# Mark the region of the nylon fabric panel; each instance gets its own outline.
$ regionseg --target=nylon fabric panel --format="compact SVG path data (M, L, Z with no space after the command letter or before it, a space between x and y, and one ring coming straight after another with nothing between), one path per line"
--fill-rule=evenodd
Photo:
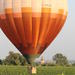
M26 58L28 61L29 59L28 63L32 63L31 59L33 58L29 55L40 55L52 42L58 34L62 28L66 19L68 11L67 4L67 0L0 0L0 26L3 31L5 34L9 39ZM30 58L27 58L28 57Z
M26 41L26 42L29 47L32 43L32 9L31 4L32 6L31 0L22 0L22 6L21 4L22 8L21 6L22 10L22 18L24 26L25 33Z
M55 38L62 28L64 24L65 19L66 21L66 16L63 16L63 18L60 24L57 29L59 30L56 30L55 34L53 36L49 42L47 42L46 46L47 48L50 44Z
M19 43L12 33L11 30L7 24L7 23L6 19L1 19L1 28L6 35L13 44L17 47L19 47Z
M13 17L12 12L12 10L11 9L7 9L5 14L6 14L6 17L9 28L10 26L11 32L12 32L15 37L16 35L16 39L20 42L18 43L21 43L21 41L17 32L16 28ZM11 13L7 12L7 11L11 11Z
M42 0L32 0L32 39L33 37L32 47L35 48L37 47L39 35L40 28L41 16L41 12L42 8L41 10L42 6ZM35 4L36 3L38 4Z
M41 46L40 45L40 49L38 53L42 53L44 49L45 48L46 48L45 44L47 40L51 39L49 37L52 33L54 28L56 25L56 24L58 17L56 14L51 14L49 19L48 26L46 33L44 37L44 41L43 39Z
M25 47L27 46L26 43L25 34L23 22L22 17L21 4L21 0L13 0L13 15L15 24L18 32L21 39L22 43L21 45Z

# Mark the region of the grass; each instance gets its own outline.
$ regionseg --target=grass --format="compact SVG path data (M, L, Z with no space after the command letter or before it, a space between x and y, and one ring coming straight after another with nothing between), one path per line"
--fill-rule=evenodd
M60 67L59 66L55 67L45 66L40 67L42 66L37 66L37 74L35 75L75 75L75 67ZM29 75L27 69L27 67L25 66L0 66L0 75Z

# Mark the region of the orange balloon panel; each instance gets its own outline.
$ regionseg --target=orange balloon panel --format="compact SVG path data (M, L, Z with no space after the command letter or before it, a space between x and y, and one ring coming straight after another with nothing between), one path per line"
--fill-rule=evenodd
M67 0L0 0L0 26L3 31L9 39L20 51L23 55L28 54L28 55L32 55L41 54L45 49L46 48L48 47L55 38L60 31L63 26L67 16Z

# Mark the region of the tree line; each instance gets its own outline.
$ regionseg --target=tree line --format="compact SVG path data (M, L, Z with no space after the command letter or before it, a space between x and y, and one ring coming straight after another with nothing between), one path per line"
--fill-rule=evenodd
M6 56L6 58L2 60L0 58L0 64L3 65L25 65L26 64L26 60L25 59L21 54L12 52L13 51L10 51L8 56Z
M21 54L12 52L13 51L10 51L8 56L6 56L6 58L2 60L1 58L0 61L0 65L23 65L21 66L27 65L27 63L25 59ZM67 57L60 53L55 54L52 58L53 60L53 62L47 62L41 65L44 66L57 66L55 65L64 66L68 66L72 65L75 66L75 63L71 64L69 64ZM40 65L40 63L38 62L34 63L37 65ZM41 63L41 60L40 61Z

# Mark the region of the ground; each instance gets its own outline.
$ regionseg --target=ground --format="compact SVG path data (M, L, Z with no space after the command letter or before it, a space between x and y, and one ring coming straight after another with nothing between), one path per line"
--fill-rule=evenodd
M54 67L46 66L37 66L37 74L35 75L75 75L75 67L62 67L58 66ZM27 66L0 66L0 75L29 75L27 70Z

